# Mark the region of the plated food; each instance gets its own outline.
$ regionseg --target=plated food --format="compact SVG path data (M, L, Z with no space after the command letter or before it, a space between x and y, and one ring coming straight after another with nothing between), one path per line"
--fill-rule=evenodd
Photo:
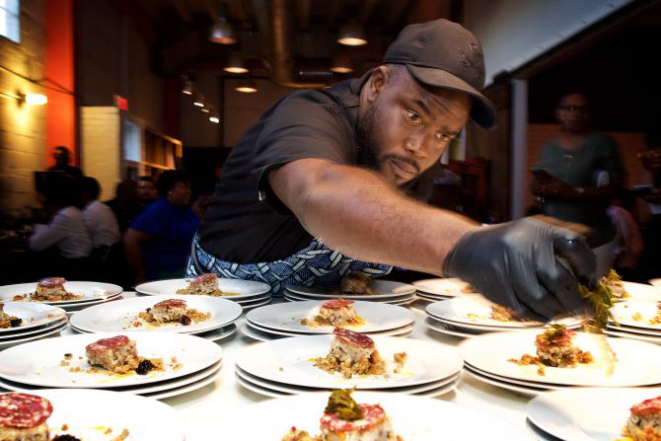
M101 339L86 346L86 355L89 365L101 367L116 374L125 375L133 372L139 375L147 375L151 370L164 371L164 361L161 359L150 359L138 356L135 340L130 340L127 336L121 335L113 337ZM72 354L65 354L62 365L67 367L68 361L72 359ZM176 359L173 359L174 369L178 369L182 366L176 363ZM80 368L71 368L71 372L80 372ZM91 369L86 372L96 373L96 370Z
M380 404L357 404L351 396L352 390L338 390L332 392L320 421L321 434L317 436L312 436L306 431L293 427L282 439L282 441L388 441L404 441L401 437L395 434L390 421L385 411Z
M338 372L345 378L349 379L354 375L379 375L385 373L385 361L380 357L372 339L365 335L340 328L336 328L334 332L335 337L331 345L331 349L327 356L318 358L314 361L314 365L327 372Z
M180 299L169 299L156 303L152 308L147 308L138 314L131 324L133 328L145 325L152 327L157 327L170 324L180 324L184 326L188 326L192 323L199 323L207 320L211 317L211 313L203 313L194 308L187 308L187 302Z
M622 433L632 441L661 441L661 396L645 400L631 407L631 414Z
M4 312L4 303L0 302L0 329L17 328L23 324L23 321L20 317L12 316Z
M49 429L46 422L54 410L51 404L47 399L33 395L22 393L9 393L0 395L0 439L4 441L50 441Z
M516 364L524 366L531 365L535 365L539 367L538 371L539 375L544 375L545 371L545 366L556 367L575 367L579 364L588 364L594 362L594 358L590 352L582 350L573 342L577 332L567 329L564 325L551 325L549 329L536 336L535 343L537 357L526 354L520 358L507 360Z
M52 277L38 281L35 292L27 293L22 295L18 294L14 296L13 301L22 301L26 300L30 301L49 302L58 302L76 300L80 300L80 296L67 291L64 287L66 279L59 277Z
M398 303L412 300L415 295L415 288L411 285L403 283L377 279L373 279L369 285L369 290L359 294L360 287L356 281L356 287L348 290L352 292L344 292L342 286L307 286L287 285L284 295L285 299L298 301L301 300L308 300L338 298L347 298L353 300L364 300L378 302Z
M621 300L630 298L631 297L627 291L626 286L623 282L621 276L612 268L607 275L600 278L600 282L607 286L610 290L613 297Z
M228 292L221 290L218 284L218 279L216 275L212 273L208 273L199 276L191 280L187 288L177 290L176 294L193 295L205 295L217 297L224 296L235 296L239 294L235 292Z
M364 319L359 317L354 308L354 301L347 299L332 299L322 303L318 313L310 320L306 318L301 319L300 324L314 328L321 326L348 327L356 327L364 324Z
M349 294L369 295L373 295L374 291L370 288L373 283L373 280L362 272L354 272L341 278L340 285L340 289L342 293Z

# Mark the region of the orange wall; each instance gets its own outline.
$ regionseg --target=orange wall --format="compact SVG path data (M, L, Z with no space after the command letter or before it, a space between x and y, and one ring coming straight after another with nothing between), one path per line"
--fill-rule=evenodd
M45 70L46 78L52 80L70 91L75 91L74 58L74 43L73 0L46 0L45 7L46 24L45 28L46 40L46 51ZM75 101L73 95L47 90L48 102L47 107L46 140L47 166L53 165L52 151L55 146L62 145L68 147L73 155L72 164L77 164L76 125ZM48 84L52 87L56 87L52 83Z

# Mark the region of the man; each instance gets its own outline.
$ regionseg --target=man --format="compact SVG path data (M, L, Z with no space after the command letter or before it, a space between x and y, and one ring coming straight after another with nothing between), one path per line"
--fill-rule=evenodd
M573 233L529 219L493 227L481 227L460 216L414 201L425 175L470 118L486 128L494 124L495 112L491 103L478 92L484 86L484 65L480 44L474 36L459 25L445 20L406 27L386 52L383 64L359 78L340 83L328 89L292 93L266 112L233 149L225 165L215 195L193 245L188 276L212 271L222 276L267 281L276 295L288 284L335 284L349 271L362 271L370 276L387 274L395 266L460 277L492 299L526 313L552 317L564 311L584 308L575 276L554 258L564 256L582 281L590 282L595 260L582 239Z
M121 241L121 236L117 219L111 208L104 203L98 200L100 192L100 186L97 180L91 177L86 177L82 179L81 186L82 187L81 196L83 218L93 243L94 253L105 255L112 246Z
M158 193L156 185L152 177L146 176L142 176L138 178L137 183L136 191L137 199L139 203L143 209L153 202L158 199Z
M590 126L590 110L588 98L583 93L570 93L562 96L555 111L555 115L562 128L560 135L546 144L533 171L532 191L542 203L541 208L543 214L565 221L587 225L593 229L592 244L597 247L598 261L598 273L604 274L612 267L615 232L606 211L611 201L621 191L624 174L615 141L604 133L593 130Z
M57 146L53 152L53 156L55 160L55 165L47 169L50 171L59 171L69 175L79 180L84 176L81 170L78 168L69 164L71 159L70 156L70 151L66 147L62 146Z

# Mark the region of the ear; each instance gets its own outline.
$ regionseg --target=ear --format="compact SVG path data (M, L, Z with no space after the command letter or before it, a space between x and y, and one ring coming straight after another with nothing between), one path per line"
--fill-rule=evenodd
M374 69L371 74L369 79L364 87L365 93L365 97L369 103L373 102L377 97L382 90L385 85L392 75L392 70L387 66L382 65Z

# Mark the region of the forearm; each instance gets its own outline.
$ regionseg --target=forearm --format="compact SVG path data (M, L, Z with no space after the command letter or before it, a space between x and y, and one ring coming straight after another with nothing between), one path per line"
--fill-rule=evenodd
M450 212L436 209L408 198L395 189L374 173L357 168L327 163L315 171L317 176L313 185L305 185L300 188L283 188L281 179L271 180L274 190L295 214L306 230L332 249L357 259L394 265L431 273L441 274L443 260L457 240L466 233L478 227L474 222ZM278 173L301 173L300 169L286 165ZM282 195L298 195L295 197L283 198ZM290 182L304 181L294 178Z
M34 251L43 251L59 242L64 237L60 229L53 225L36 224L33 235L29 239L29 248Z
M124 240L126 255L128 262L132 269L135 277L140 281L148 279L144 263L142 249L142 244L135 236L135 232L130 229L125 233Z

